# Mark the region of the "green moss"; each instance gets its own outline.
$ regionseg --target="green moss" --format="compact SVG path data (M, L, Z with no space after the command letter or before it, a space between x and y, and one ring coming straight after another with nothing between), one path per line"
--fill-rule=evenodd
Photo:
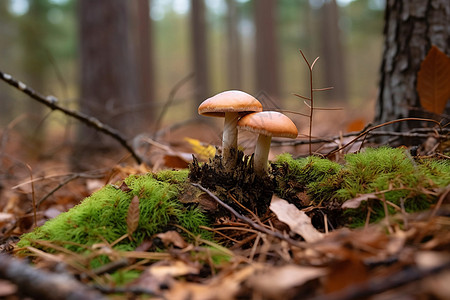
M338 164L329 160L318 157L312 156L305 158L295 159L289 154L283 154L278 156L275 162L274 169L277 174L276 178L277 182L277 186L276 193L284 197L288 197L297 193L306 191L311 197L313 201L320 201L324 199L330 199L340 183L340 174L342 167Z
M42 226L27 234L23 235L17 246L22 247L32 245L40 247L32 241L39 240L45 240L65 244L66 248L76 252L82 252L84 248L74 245L73 243L90 246L96 243L113 243L127 233L128 229L126 220L130 203L134 196L138 196L140 212L138 226L132 235L132 239L124 239L114 247L121 250L132 250L144 240L177 224L192 232L202 235L206 238L210 237L210 233L199 229L199 225L208 225L207 219L196 205L185 206L178 201L179 187L176 183L180 182L187 176L187 172L167 171L158 174L132 175L125 179L124 182L130 190L122 189L109 185L88 197L72 209L48 221Z
M295 196L300 192L306 192L310 198L310 204L325 207L335 206L335 202L342 203L363 194L375 193L378 199L363 202L361 206L356 209L348 209L345 214L351 224L364 224L369 207L371 211L371 222L384 217L385 211L383 199L394 205L387 205L388 214L393 214L402 206L407 213L427 209L437 199L426 191L440 187L444 187L450 184L450 160L426 159L414 160L404 149L384 147L376 148L369 148L360 153L345 155L345 164L339 165L323 158L313 157L294 159L289 155L283 154L278 157L274 165L274 172L278 185L277 193L282 197L290 197L295 201Z

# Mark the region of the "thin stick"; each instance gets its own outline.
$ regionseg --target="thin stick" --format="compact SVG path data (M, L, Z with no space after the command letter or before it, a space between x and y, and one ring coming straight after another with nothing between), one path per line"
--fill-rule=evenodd
M168 98L164 104L156 122L155 123L153 139L156 139L157 132L158 132L161 126L162 120L164 117L169 107L171 106L176 94L181 87L186 83L193 78L195 74L191 73L186 76L180 80L174 85L169 94Z
M32 207L34 219L34 226L37 227L37 216L36 212L37 208L36 205L35 192L33 178L32 169L30 165L29 164L25 164L29 172L31 181L32 197Z
M190 184L194 186L206 193L212 198L236 217L249 225L255 229L266 234L277 238L283 240L287 242L293 246L304 249L309 248L307 244L298 242L277 232L272 231L256 223L249 218L238 213L231 207L225 203L216 196L210 191L199 184L195 183Z
M22 82L17 80L10 75L0 71L0 79L1 79L10 85L16 88L29 96L33 99L47 106L52 110L60 111L66 115L74 118L89 126L94 128L99 131L105 134L110 136L120 143L132 156L139 165L142 161L142 158L136 153L119 131L113 128L108 125L103 123L96 118L83 113L71 110L61 107L56 104L58 100L56 97L50 95L48 96L44 96L27 86Z
M405 121L421 121L432 122L436 124L441 128L442 128L441 124L439 122L432 119L416 118L402 118L404 119L399 119L391 121L371 127L361 133L356 137L346 144L332 151L326 155L327 157L347 147L352 144L361 137L367 134L371 131L378 128L392 124Z
M310 64L301 49L300 52L304 60L308 67L309 71L310 94L309 101L310 99L310 104L309 109L310 107L309 124L309 155L312 155L312 142L311 144L312 136L312 124L313 120L314 102L313 95L314 97L313 82L313 75L312 70L314 65L317 61L319 58L318 56L314 61L312 65L310 65Z

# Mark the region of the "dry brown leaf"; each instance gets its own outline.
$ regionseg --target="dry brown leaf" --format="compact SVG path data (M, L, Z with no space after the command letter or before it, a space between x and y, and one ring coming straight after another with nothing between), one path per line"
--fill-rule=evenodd
M366 122L363 119L359 118L357 119L355 119L348 124L347 124L346 128L347 132L358 132L365 128L364 127Z
M167 276L174 277L183 276L189 274L199 274L200 270L198 266L189 265L182 261L177 260L175 261L164 261L158 262L149 267L146 272L147 272L158 278L163 278Z
M164 161L164 165L169 168L173 168L178 169L187 168L189 163L190 162L186 160L178 155L168 154L167 154L163 156Z
M155 235L159 238L160 238L164 245L167 247L171 244L177 247L182 249L187 247L189 245L188 244L184 239L178 232L174 231L169 231Z
M364 194L354 198L348 200L344 202L341 206L344 209L354 209L359 207L362 201L367 201L371 199L378 199L377 195L374 193L367 193L369 194Z
M428 111L438 114L443 113L447 102L450 97L450 58L435 46L432 47L423 61L417 76L417 89L422 107Z
M287 201L276 196L273 196L271 202L270 206L270 210L274 212L278 219L288 225L292 231L298 234L304 238L308 242L314 242L320 240L324 235L315 228L311 223L311 219L307 216L305 212L299 210L294 205L287 202Z
M164 294L165 298L170 300L173 299L210 300L231 300L236 299L236 294L241 290L243 282L253 274L259 267L255 264L244 267L243 269L232 272L223 277L219 276L215 278L206 284L202 284L179 281L174 282L169 291Z
M327 273L326 269L322 268L309 267L293 265L287 265L280 267L270 267L263 271L256 274L248 279L247 285L251 286L253 289L258 291L267 298L276 298L280 299L280 296L287 293L286 292L290 289L300 286L309 281L323 276Z
M367 268L362 261L361 258L356 255L353 255L347 259L340 261L336 263L331 267L327 276L324 282L324 287L326 292L329 293L338 291L355 284L366 282L368 280L369 276Z
M131 236L137 228L138 227L140 210L139 212L139 200L138 196L134 196L130 204L128 209L127 218L126 222L127 222L128 235L131 237Z

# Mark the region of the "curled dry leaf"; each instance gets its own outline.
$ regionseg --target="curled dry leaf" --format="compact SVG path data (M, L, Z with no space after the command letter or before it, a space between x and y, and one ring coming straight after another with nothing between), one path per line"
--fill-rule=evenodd
M308 242L314 242L320 240L324 235L320 232L312 225L311 220L306 214L305 212L298 210L296 206L287 202L287 201L276 196L273 196L271 202L270 206L270 210L273 211L279 220L287 224L292 231L298 234L304 238Z
M128 233L130 237L132 237L131 236L137 228L138 227L140 210L139 212L139 200L138 196L134 196L131 202L130 203L128 210L127 219L126 218Z

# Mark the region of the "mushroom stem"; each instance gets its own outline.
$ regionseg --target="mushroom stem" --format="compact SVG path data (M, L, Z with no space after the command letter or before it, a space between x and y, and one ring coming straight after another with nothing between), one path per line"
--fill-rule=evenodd
M261 134L259 134L255 150L254 159L254 169L256 174L262 176L266 174L267 174L268 164L268 156L269 154L271 141L272 137Z
M236 157L231 154L231 149L237 149L237 136L238 132L236 128L239 116L239 113L235 112L226 112L225 116L222 145L223 149L223 157L225 166L228 170L235 166Z

